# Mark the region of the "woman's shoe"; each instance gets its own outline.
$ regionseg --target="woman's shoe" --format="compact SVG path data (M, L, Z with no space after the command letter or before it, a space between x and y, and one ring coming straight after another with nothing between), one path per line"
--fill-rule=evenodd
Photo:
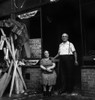
M45 91L43 91L43 96L47 96L47 92Z

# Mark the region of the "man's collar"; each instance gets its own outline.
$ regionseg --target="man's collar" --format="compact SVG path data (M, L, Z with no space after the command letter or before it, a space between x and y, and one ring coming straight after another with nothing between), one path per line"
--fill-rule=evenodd
M64 44L69 43L69 41L68 41L64 42L61 43Z

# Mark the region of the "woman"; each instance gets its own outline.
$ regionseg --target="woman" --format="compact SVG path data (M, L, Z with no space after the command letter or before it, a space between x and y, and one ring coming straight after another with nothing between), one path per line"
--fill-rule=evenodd
M46 49L44 52L44 59L43 57L40 63L40 66L42 70L42 77L43 91L43 95L46 96L50 96L51 94L51 92L53 85L57 84L56 83L56 77L57 77L56 73L54 69L55 68L55 64L49 56L49 53Z

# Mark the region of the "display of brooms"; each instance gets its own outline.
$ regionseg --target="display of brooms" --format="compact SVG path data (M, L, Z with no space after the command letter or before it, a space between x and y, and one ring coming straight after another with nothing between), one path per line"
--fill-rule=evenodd
M0 46L0 50L4 50L5 54L4 60L5 59L6 59L8 70L8 72L3 75L0 80L0 96L1 98L5 90L8 85L8 84L11 80L11 84L9 93L9 97L11 97L13 91L14 85L15 82L17 78L16 77L17 74L18 76L21 81L23 85L23 87L26 91L27 88L23 78L22 75L21 71L19 69L19 61L16 56L17 56L17 50L14 45L13 37L12 36L8 37L6 35L4 32L3 28L0 28L1 33L2 33L1 37ZM6 43L6 47L4 49L4 43Z

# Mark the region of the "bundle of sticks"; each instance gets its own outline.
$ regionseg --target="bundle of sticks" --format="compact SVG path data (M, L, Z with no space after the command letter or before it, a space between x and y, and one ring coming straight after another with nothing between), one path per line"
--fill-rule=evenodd
M19 68L19 61L17 55L18 50L19 49L15 48L13 39L12 35L11 37L6 37L6 34L5 34L3 29L2 28L0 29L2 34L0 44L0 50L4 50L5 55L4 58L6 60L8 68L9 68L8 72L5 78L7 79L3 82L3 84L5 88L2 88L2 87L1 85L0 88L1 93L0 91L0 96L2 96L4 92L5 89L8 84L8 81L10 80L8 80L10 76L12 77L11 86L9 96L11 96L13 90L14 82L16 82L16 90L17 90L19 94L21 90L19 88L19 84L17 82L18 82L18 78L21 82L23 91L27 89L26 85L22 76L22 74ZM6 43L6 47L2 47L4 46L4 41ZM0 80L1 84L2 82L2 80Z

